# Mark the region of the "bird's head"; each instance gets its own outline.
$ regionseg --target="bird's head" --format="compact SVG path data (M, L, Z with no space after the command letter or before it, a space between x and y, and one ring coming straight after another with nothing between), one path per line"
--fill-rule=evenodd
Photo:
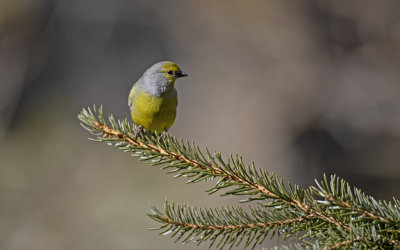
M179 66L176 63L168 61L166 62L162 62L161 67L161 71L165 78L169 80L170 82L174 82L177 78L188 76L188 74L182 71Z
M187 76L189 75L187 74L181 70L179 66L175 63L170 61L163 61L155 64L148 69L146 71L143 76L145 77L148 82L151 82L157 85L165 85L162 83L166 83L168 85L174 85L176 79Z

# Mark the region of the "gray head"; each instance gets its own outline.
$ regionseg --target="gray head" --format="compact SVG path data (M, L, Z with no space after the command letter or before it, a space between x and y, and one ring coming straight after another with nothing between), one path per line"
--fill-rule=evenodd
M154 95L159 96L163 93L174 87L175 80L181 77L189 76L185 73L184 73L176 63L169 61L162 61L155 64L146 70L142 76L136 84L144 90L149 93Z

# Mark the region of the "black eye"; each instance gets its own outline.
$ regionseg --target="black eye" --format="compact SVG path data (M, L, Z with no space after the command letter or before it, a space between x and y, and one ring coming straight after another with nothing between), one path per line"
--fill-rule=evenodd
M167 74L172 75L173 75L173 71L169 70L167 73Z

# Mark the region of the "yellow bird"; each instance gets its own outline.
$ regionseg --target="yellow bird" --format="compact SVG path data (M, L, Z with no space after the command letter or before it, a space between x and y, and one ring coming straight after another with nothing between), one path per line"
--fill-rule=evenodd
M177 96L177 92L174 86L176 79L187 76L189 74L184 73L176 63L169 61L163 61L155 64L146 70L137 82L134 83L130 92L128 100L128 106L130 107L132 118L135 124L138 125L140 131L143 127L152 132L163 132L168 130L174 123L176 116L176 109L178 101Z

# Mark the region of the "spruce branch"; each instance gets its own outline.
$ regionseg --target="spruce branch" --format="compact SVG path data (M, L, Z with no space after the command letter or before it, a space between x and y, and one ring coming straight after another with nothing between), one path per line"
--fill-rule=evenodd
M272 230L274 234L285 235L282 237L286 238L298 231L298 227L306 224L308 218L304 217L300 217L288 219L280 214L273 214L268 211L257 208L250 208L250 213L241 208L219 208L215 209L201 208L196 208L184 205L171 204L166 202L164 207L165 215L154 208L148 216L165 225L163 231L159 234L166 235L172 233L172 237L179 235L176 241L180 240L185 244L192 241L199 244L206 239L211 238L210 247L217 241L220 240L217 246L222 248L226 245L233 246L238 245L246 238L245 248L251 244L254 246L262 243ZM223 240L226 236L229 240Z
M173 177L187 177L191 178L187 183L194 183L205 180L211 180L216 177L220 177L219 181L207 192L213 193L223 189L236 186L233 190L227 191L222 195L249 195L253 196L248 200L264 200L268 198L279 198L279 196L271 192L268 188L263 185L264 176L273 179L277 179L274 175L270 175L265 171L257 170L254 165L245 167L240 156L231 157L228 163L224 161L220 153L212 154L207 150L206 157L197 146L188 142L178 141L174 136L166 135L165 141L159 134L153 135L146 131L135 139L133 129L126 119L116 121L111 114L109 120L111 127L106 123L101 107L97 110L95 106L93 111L89 108L81 112L78 117L81 121L81 125L91 133L98 137L91 140L102 142L108 142L108 144L131 153L144 161L151 161L150 165L166 165L162 168L168 170L168 173L178 173Z
M205 190L210 194L222 191L220 195L247 196L242 202L257 201L256 207L249 207L249 211L239 208L220 208L216 209L200 208L166 202L163 214L154 208L149 216L161 224L162 235L170 235L183 243L194 242L198 244L209 240L211 246L215 245L220 248L237 245L244 241L245 247L261 244L267 236L286 239L294 236L301 242L292 246L296 248L307 247L316 249L323 248L335 249L340 248L400 247L400 202L395 199L391 202L379 201L350 186L347 182L335 176L326 177L314 186L304 189L296 185L286 184L277 176L262 169L257 169L253 164L246 166L240 156L236 155L224 160L220 153L210 153L207 148L204 154L194 143L185 142L169 135L152 134L145 130L136 137L135 127L126 120L116 120L111 114L106 122L101 106L98 110L94 105L93 112L91 108L83 109L78 116L82 126L96 137L92 140L103 142L127 152L152 165L159 166L168 173L173 173L175 178L182 177L188 178L187 183L195 183L217 179L210 189Z

